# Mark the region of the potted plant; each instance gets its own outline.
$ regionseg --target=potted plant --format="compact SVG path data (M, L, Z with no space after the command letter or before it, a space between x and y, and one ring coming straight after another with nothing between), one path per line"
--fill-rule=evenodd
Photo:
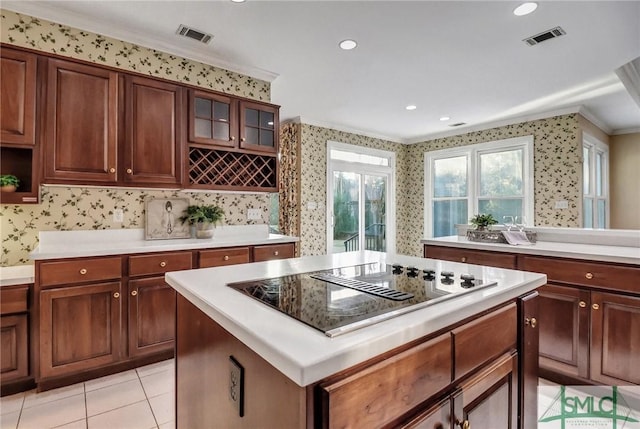
M498 223L498 221L494 218L492 214L478 214L470 219L470 223L476 227L476 229L481 231L484 230L489 229L490 226Z
M195 230L196 238L212 238L216 224L220 223L220 222L224 216L224 210L218 206L212 205L190 205L187 208L179 219L183 224L187 222L191 225L195 225Z
M12 175L0 175L0 190L3 192L15 192L19 184L19 180L16 176Z

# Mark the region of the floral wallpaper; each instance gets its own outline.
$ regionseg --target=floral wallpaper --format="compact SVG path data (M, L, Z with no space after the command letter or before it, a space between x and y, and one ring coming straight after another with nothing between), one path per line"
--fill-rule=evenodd
M223 208L225 213L223 223L227 225L262 224L268 223L268 194L241 194L198 192L189 193L172 190L149 190L67 187L54 187L42 186L41 191L41 203L37 205L2 205L0 212L0 224L2 244L1 266L21 265L31 263L28 254L38 245L38 232L54 230L89 230L123 228L144 228L144 203L147 198L167 198L172 197L189 198L191 204L216 204ZM247 210L251 208L262 209L262 220L247 221ZM124 223L113 223L113 213L115 209L122 209L124 214Z
M291 123L281 125L280 130L280 142L279 149L280 155L279 192L279 227L281 232L286 235L300 236L300 219L299 215L300 205L300 182L301 178L300 157L300 127L296 124Z
M264 81L155 50L44 20L20 14L4 9L0 9L1 14L0 31L0 41L4 43L114 67L147 75L197 86L262 101L270 101L270 83Z
M325 254L326 247L326 144L328 140L393 151L397 153L396 224L396 247L398 253L416 256L423 255L420 241L424 235L424 153L428 151L529 135L534 135L534 194L535 226L581 227L581 144L579 133L578 115L572 114L521 123L408 145L399 144L382 140L304 124L297 124L301 129L301 169L302 173L300 214L301 222L301 255ZM568 200L569 209L557 210L553 208L554 200ZM316 210L308 209L307 202L317 202Z
M254 223L268 223L269 197L265 194L195 193L156 190L61 187L41 187L41 205L0 205L0 236L2 243L0 266L30 264L28 254L38 244L38 231L50 230L133 228L144 228L144 199L152 197L163 198L172 196L189 197L192 203L218 204L226 210L225 223L231 225ZM104 65L262 101L270 101L270 83L158 51L36 18L1 9L0 41L4 43L91 62ZM262 209L263 219L259 221L248 221L246 214L249 208ZM124 223L113 224L112 217L114 208L122 208L124 212Z

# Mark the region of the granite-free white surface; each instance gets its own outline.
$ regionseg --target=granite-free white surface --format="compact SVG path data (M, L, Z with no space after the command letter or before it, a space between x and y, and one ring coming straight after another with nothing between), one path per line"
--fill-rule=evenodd
M181 294L229 332L300 386L305 386L406 343L419 338L523 294L546 283L545 275L500 269L374 252L351 252L346 253L279 260L232 266L172 272L165 274L166 281ZM362 264L367 262L397 263L424 268L471 273L488 281L496 280L498 285L492 288L480 289L386 321L332 338L226 285L228 283Z
M37 260L99 256L123 254L199 249L230 247L236 246L287 243L299 241L297 237L273 234L269 233L268 225L217 226L213 239L188 239L144 240L144 229L130 229L75 231L44 231L39 233L39 246L30 255L30 259Z
M515 246L499 243L487 243L470 241L465 237L457 236L422 239L421 244L426 244L471 249L486 250L502 252L528 254L540 256L551 256L587 260L622 263L640 265L640 247L616 246L562 242L554 242L538 241L533 245Z
M0 267L0 287L5 286L20 284L28 284L34 282L34 265L18 265L20 266L4 267Z

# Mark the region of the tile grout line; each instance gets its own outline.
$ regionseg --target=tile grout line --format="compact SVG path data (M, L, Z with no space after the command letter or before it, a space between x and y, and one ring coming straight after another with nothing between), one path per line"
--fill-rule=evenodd
M24 405L26 398L26 392L24 392L22 396L22 399L19 413L18 417L18 421L16 423L16 429L18 429L22 415L23 409L24 409Z
M158 420L155 415L153 408L150 403L146 390L142 381L142 378L136 368L136 373L138 377L140 383L147 403L154 419L155 425L156 423L156 428L159 428Z
M85 428L88 429L89 425L88 424L88 415L87 396L86 383L83 382L84 401L85 407Z

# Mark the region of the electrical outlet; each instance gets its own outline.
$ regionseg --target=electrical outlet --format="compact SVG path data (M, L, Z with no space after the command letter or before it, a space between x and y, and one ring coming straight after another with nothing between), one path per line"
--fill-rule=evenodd
M261 220L262 218L262 211L259 209L248 209L247 214L247 218L250 220Z
M230 367L229 380L229 398L232 403L238 412L239 416L243 418L244 412L244 369L236 359L232 355L229 358Z
M556 201L555 202L555 209L567 209L568 207L568 201L564 200L558 200Z
M113 213L113 222L116 223L122 223L123 221L124 216L123 209L115 209Z

